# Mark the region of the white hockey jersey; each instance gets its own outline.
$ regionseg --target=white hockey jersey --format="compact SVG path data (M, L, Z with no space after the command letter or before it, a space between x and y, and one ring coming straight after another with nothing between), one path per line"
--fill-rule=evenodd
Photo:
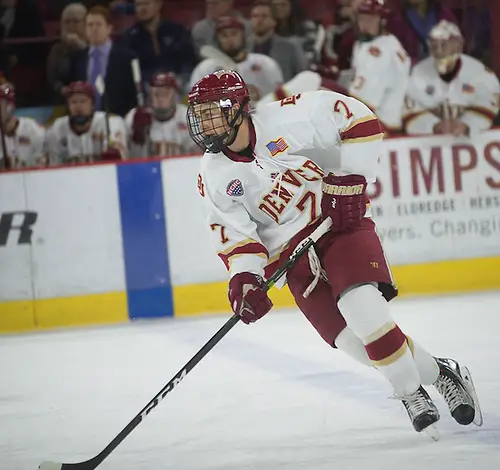
M105 113L101 111L96 111L93 116L89 131L83 134L76 134L72 129L70 125L68 116L57 118L47 133L47 150L49 154L50 163L55 165L77 163L87 163L98 161L101 155L108 146ZM109 127L110 145L119 149L122 154L122 158L126 158L127 154L127 142L125 125L124 121L120 116L109 115Z
M471 134L489 129L500 107L500 82L494 73L475 58L462 54L460 58L461 64L458 72L454 78L448 83L441 78L435 66L433 58L424 59L415 66L412 72L405 102L404 122L407 134L432 134L436 124L443 120L458 119L468 125Z
M364 175L369 183L375 181L383 134L381 123L364 104L353 98L329 91L312 91L269 104L252 113L254 157L251 161L235 154L205 153L198 178L198 190L204 201L208 216L207 220L217 252L232 276L237 273L247 271L263 275L265 266L276 261L290 239L320 216L321 189L322 177L327 173Z
M145 145L138 145L132 141L132 122L137 108L132 109L127 115L125 119L128 139L129 157L134 158L142 158L156 156L169 156L189 153L199 151L199 147L191 140L188 129L186 119L186 106L181 104L177 104L175 113L173 117L166 121L158 121L154 117L150 131L149 140Z
M270 57L262 54L254 53L249 53L244 61L235 64L234 70L240 74L250 90L255 87L257 94L257 100L270 93L274 92L284 81L281 69L277 62ZM216 59L205 59L196 66L192 73L190 82L191 87L198 81L206 75L228 67L223 62ZM255 96L251 98L255 99Z
M24 117L19 117L17 128L12 136L5 135L5 145L12 169L16 169L43 166L47 164L44 142L46 131L44 127L32 118ZM0 146L0 160L3 160L3 146Z
M352 64L354 71L354 77L348 88L350 95L357 98L366 104L378 117L388 131L399 131L402 127L402 118L404 102L409 79L411 64L410 58L397 38L391 34L385 34L365 42L357 41L354 46L352 58Z

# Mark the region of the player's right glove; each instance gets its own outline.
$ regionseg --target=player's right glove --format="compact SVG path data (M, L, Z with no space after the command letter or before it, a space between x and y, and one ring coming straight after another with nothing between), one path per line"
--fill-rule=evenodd
M149 108L143 107L138 107L135 112L133 117L132 126L132 138L133 142L139 145L144 145L147 140L148 134L152 124L152 112Z
M330 217L332 221L331 232L338 233L348 230L358 224L361 219L365 216L367 199L365 193L367 185L365 177L360 175L355 175L337 176L331 173L323 178L322 187L322 192L321 211L324 218Z
M231 307L234 313L238 314L244 323L248 324L256 321L261 318L270 311L273 305L264 288L264 282L261 276L248 272L243 272L237 274L232 277L229 283L229 288L228 295Z

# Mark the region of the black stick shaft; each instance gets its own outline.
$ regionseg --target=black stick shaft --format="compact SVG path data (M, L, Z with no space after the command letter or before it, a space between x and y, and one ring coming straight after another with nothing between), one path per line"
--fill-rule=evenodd
M62 470L72 469L83 470L93 470L105 460L119 445L142 421L185 377L220 341L238 322L241 318L235 313L220 329L185 365L160 391L127 425L101 452L93 458L84 462L76 463L62 463ZM267 292L297 261L314 243L310 237L299 250L288 258L287 262L274 273L267 281L264 288Z

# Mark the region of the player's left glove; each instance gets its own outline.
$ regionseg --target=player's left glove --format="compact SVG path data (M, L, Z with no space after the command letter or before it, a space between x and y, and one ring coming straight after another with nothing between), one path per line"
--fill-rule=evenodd
M120 152L117 148L109 146L106 150L101 153L101 161L114 161L121 160L122 156Z
M360 175L337 176L331 173L323 178L322 187L323 192L321 206L322 216L325 218L330 217L332 221L332 226L331 231L337 233L346 231L354 227L365 216L367 199L365 194L367 185L365 177Z
M270 311L273 305L264 288L264 282L261 276L248 272L243 272L237 274L232 277L229 283L229 290L228 295L231 307L234 313L238 314L244 323L248 324L256 321L261 318Z

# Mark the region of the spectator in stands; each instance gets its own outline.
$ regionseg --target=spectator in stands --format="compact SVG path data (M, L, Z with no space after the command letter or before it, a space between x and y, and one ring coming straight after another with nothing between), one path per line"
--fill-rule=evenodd
M305 14L297 3L292 3L292 0L272 0L275 16L277 22L276 29L276 33L280 36L285 37L298 44L304 51L310 64L316 57L316 53L314 50L314 45L318 30L318 26L314 22L307 19Z
M157 70L162 69L174 72L183 82L188 79L195 64L195 58L189 32L181 25L170 21L161 19L162 0L135 0L135 6L137 23L123 34L123 42L136 53L139 59L143 79L146 83Z
M429 53L427 38L432 28L442 20L444 19L454 23L458 23L453 13L449 8L442 6L440 0L404 0L402 8L395 12L389 17L387 27L388 31L397 37L412 60L413 64L427 57Z
M87 11L86 7L80 3L73 3L66 6L62 12L61 17L61 40L52 46L48 57L46 70L48 82L54 94L54 102L61 105L64 101L62 94L64 84L70 82L70 72L71 58L74 53L87 47L85 35L85 19Z
M280 65L285 82L289 81L298 73L306 69L307 63L303 50L298 45L287 40L275 34L276 22L273 7L269 0L257 0L251 10L251 24L254 37L254 41L253 52L266 55L274 59Z
M136 58L135 54L124 46L112 43L111 38L112 28L109 10L102 6L94 6L87 13L85 23L85 32L90 46L79 51L72 57L71 64L70 81L78 81L89 82L93 85L95 92L95 110L102 110L106 108L109 112L123 116L131 109L136 106L136 90L132 73L131 61ZM102 79L104 81L105 89L104 96L100 96L99 83Z
M251 38L251 28L249 23L245 21L243 15L234 9L234 4L233 0L206 0L206 18L195 23L192 29L192 37L195 48L198 54L201 47L205 45L210 45L217 46L216 41L216 22L220 17L235 16L244 22L247 44L250 44Z

